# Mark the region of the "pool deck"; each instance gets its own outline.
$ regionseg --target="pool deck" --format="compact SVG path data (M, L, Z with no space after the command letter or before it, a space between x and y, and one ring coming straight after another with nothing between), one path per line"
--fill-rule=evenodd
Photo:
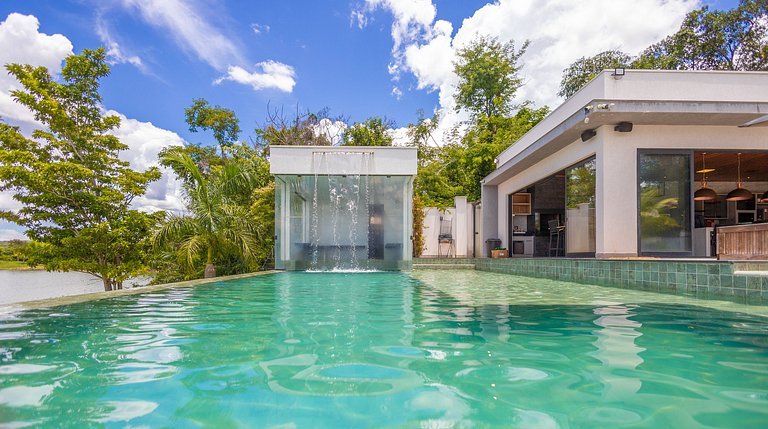
M192 287L205 284L231 280L241 279L276 273L277 271L262 271L244 274L226 276L204 279L200 279L164 284L138 287L113 291L65 296L31 301L27 301L4 305L0 305L0 314L5 313L28 309L45 308L78 303L83 302L117 297L163 290L171 288L179 288Z
M694 259L641 259L516 258L491 259L487 258L419 258L413 260L413 269L469 269L574 282L689 296L706 299L723 299L743 304L758 305L768 305L768 261L726 261Z

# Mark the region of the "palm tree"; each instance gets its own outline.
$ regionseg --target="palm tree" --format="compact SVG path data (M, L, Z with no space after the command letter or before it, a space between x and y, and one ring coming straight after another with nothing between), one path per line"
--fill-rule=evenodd
M256 225L251 220L247 205L237 204L256 187L256 179L244 162L229 162L205 175L190 156L182 151L169 151L161 155L161 163L172 168L184 183L188 212L183 215L170 215L165 222L153 235L152 239L155 246L160 246L172 243L177 245L176 255L180 262L190 268L194 268L195 262L201 256L205 258L204 278L216 277L215 257L227 250L235 250L247 261L254 261L259 244L260 238Z

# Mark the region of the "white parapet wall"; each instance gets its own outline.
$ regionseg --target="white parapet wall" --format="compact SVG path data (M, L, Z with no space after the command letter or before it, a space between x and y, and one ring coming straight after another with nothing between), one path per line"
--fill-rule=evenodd
M416 148L406 147L369 147L347 146L270 146L270 172L274 175L323 175L356 174L362 173L375 176L400 175L414 176L417 171L417 165Z

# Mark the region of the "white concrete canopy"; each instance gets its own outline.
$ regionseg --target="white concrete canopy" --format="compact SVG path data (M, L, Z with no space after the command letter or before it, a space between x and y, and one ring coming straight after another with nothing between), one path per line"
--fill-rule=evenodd
M417 173L417 149L409 147L374 147L330 146L270 146L270 172L274 175L284 175L325 174L359 173L360 166L351 164L360 162L361 157L356 155L364 155L365 161L366 174L383 176L390 175L400 175L411 176ZM323 162L318 161L320 157L324 157Z

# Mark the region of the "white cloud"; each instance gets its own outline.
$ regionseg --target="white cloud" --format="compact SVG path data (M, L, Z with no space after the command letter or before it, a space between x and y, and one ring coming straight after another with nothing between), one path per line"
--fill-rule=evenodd
M198 7L194 1L171 0L121 0L124 6L138 11L145 20L155 26L169 31L170 35L180 46L193 53L201 60L218 70L222 71L226 69L228 65L242 63L242 55L235 42L226 36L209 22L202 11L205 5Z
M28 238L21 232L17 230L13 229L0 229L0 241L21 240L28 240Z
M120 127L112 133L130 148L120 153L120 158L129 162L132 168L139 171L144 171L151 167L160 167L158 160L159 152L164 148L172 146L185 146L185 141L174 132L156 127L150 122L144 122L128 118L124 115L115 111L107 111L107 115L115 115L121 118ZM160 180L150 184L145 195L134 200L133 205L140 209L152 212L159 210L182 211L184 207L181 184L170 169L161 167L162 176Z
M526 84L517 93L519 101L532 100L539 106L557 107L562 101L556 96L563 69L580 57L593 55L602 51L616 48L634 54L677 30L687 12L699 6L699 0L637 0L630 3L611 0L594 0L583 2L568 0L551 0L544 2L532 0L500 0L482 7L464 21L454 35L451 23L435 19L435 7L431 1L387 0L366 0L364 11L369 12L380 7L392 13L393 60L388 69L396 81L404 71L413 74L417 82L417 89L438 90L442 117L438 132L449 129L467 116L455 113L453 97L458 80L452 70L456 51L480 35L497 37L502 41L514 40L518 49L526 39L532 43L521 60L523 67L520 74Z
M38 32L39 22L35 16L12 13L0 24L0 66L10 63L29 64L46 67L52 75L57 75L61 71L62 60L72 53L73 47L71 42L64 36L60 34L50 35ZM11 90L20 89L18 82L3 69L0 73L0 116L11 122L19 122L34 125L35 121L33 114L25 107L15 102L10 95Z
M139 56L126 54L120 45L113 37L110 32L107 24L99 17L96 23L96 30L97 34L107 49L107 57L110 64L125 64L125 63L133 65L143 73L147 73L146 67Z
M214 84L219 84L227 80L250 86L256 91L264 89L277 89L284 92L291 93L296 83L295 78L295 71L291 66L272 60L255 64L257 71L250 72L239 66L229 66L226 75L214 81Z
M251 28L256 35L259 35L263 33L267 33L269 32L271 28L269 25L265 25L254 23L252 25L251 23Z
M316 136L324 136L334 145L339 145L342 141L344 133L349 126L344 121L338 120L334 121L327 118L322 118L314 128L314 132Z
M12 13L0 25L0 63L20 63L46 67L53 76L60 74L63 59L72 54L73 44L64 36L59 34L51 36L39 32L39 22L36 17ZM113 132L130 148L121 153L121 158L130 162L132 167L142 171L152 166L158 166L157 155L162 148L173 145L184 145L184 140L173 132L156 127L150 123L127 118L113 110L106 113L121 116L121 127ZM160 210L182 210L181 190L172 173L164 171L163 177L158 181L151 184L146 195L134 201L134 206L149 211ZM14 78L4 73L0 73L0 114L9 124L22 126L22 132L39 125L29 110L12 100L10 91L21 87ZM0 197L0 210L17 210L22 207L13 197L13 192L1 192ZM1 227L0 236L11 234Z

